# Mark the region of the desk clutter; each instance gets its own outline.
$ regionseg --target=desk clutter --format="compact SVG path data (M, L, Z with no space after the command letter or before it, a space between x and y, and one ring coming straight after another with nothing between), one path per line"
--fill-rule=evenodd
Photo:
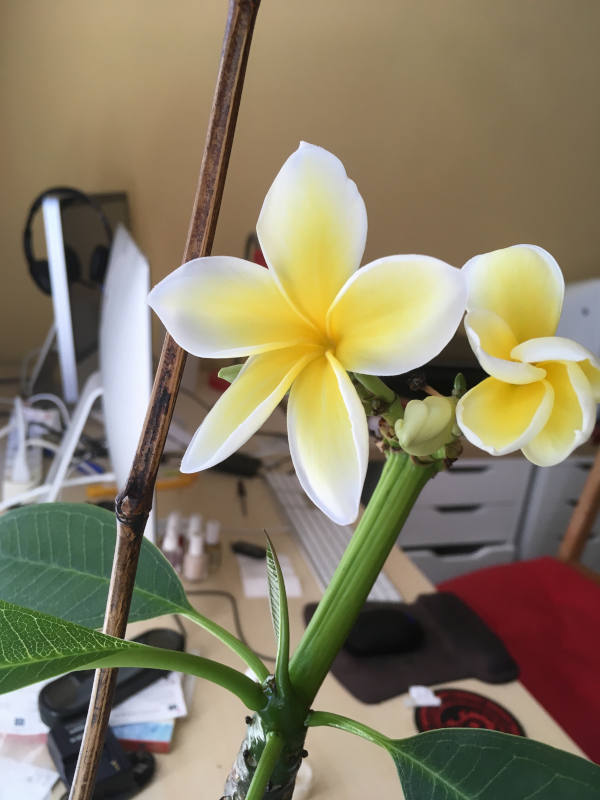
M204 524L202 514L196 513L184 519L178 511L172 511L167 517L158 523L158 539L161 550L176 571L182 574L185 579L191 582L201 582L219 568L221 560L220 521L209 519Z
M337 680L357 699L365 703L378 703L405 693L417 682L428 686L471 677L490 683L504 683L517 679L519 668L495 633L464 603L453 594L440 592L433 594L422 594L412 604L367 602L333 664L332 671ZM309 621L317 606L312 602L304 608L305 623Z
M115 701L94 797L118 797L122 800L131 797L150 781L154 773L154 753L169 753L177 718L186 716L188 706L185 695L190 693L194 678L185 675L186 692L181 674L161 670L134 668L121 668L118 673ZM8 783L12 791L24 781L32 787L23 796L30 800L45 798L49 789L59 777L68 788L72 782L94 677L94 670L85 670L70 673L0 696L0 736L5 740L19 740L17 747L34 749L45 741L55 770L42 769L21 759L4 758ZM184 649L184 637L176 631L161 628L148 631L134 640L145 644L179 650ZM0 792L0 798L13 798L19 795L5 793L6 785Z

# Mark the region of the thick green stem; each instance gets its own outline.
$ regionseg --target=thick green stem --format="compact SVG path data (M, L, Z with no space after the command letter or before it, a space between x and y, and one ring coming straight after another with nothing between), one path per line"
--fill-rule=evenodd
M439 470L435 464L423 465L414 463L405 454L393 452L388 455L379 483L324 595L302 638L290 663L290 675L295 692L309 708L335 657L340 650L395 542L404 522L424 485Z
M283 747L283 740L279 734L275 732L269 732L266 737L266 742L246 796L246 800L261 800L265 790L269 782L272 772Z

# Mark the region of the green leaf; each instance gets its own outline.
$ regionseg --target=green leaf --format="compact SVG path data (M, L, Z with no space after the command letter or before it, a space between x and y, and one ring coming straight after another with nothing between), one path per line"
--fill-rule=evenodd
M114 513L89 504L47 503L19 508L0 517L0 598L10 602L36 609L91 628L101 627L103 622L116 540L116 525ZM174 613L182 614L213 634L239 655L261 680L269 674L267 669L251 650L230 633L196 611L189 603L177 574L158 548L145 538L142 542L131 606L129 621L137 621Z
M102 626L112 566L116 535L115 515L108 510L89 504L48 503L18 508L0 517L0 597L4 600L38 610L93 628ZM179 579L168 561L149 540L143 539L129 619L136 621L186 610L190 607Z
M190 654L167 650L118 639L55 617L0 600L0 694L70 671L100 667L140 666L150 668L178 670L211 680L238 695L250 709L259 710L265 705L265 698L260 686L238 671L214 661Z
M388 749L396 765L406 800L476 800L535 800L600 800L600 767L579 757L527 738L481 729L441 729L427 732L411 738L392 742Z
M289 684L288 664L289 660L289 623L287 599L283 575L274 549L271 541L265 531L265 536L267 540L266 559L270 610L277 642L277 652L275 670L275 676L280 688L285 689Z
M527 738L483 729L445 729L429 731L410 738L393 740L357 721L330 712L310 712L305 723L310 727L327 725L358 735L388 750L396 765L406 800L539 800L600 800L600 766L572 754Z

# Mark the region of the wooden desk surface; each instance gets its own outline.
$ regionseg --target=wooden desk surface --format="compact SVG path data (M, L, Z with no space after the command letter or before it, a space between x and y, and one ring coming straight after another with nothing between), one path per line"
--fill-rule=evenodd
M261 653L273 653L275 647L267 600L244 598L236 559L230 551L229 542L240 537L263 544L262 527L267 529L279 554L289 556L302 585L302 598L289 598L292 647L297 643L304 628L301 613L305 603L319 598L320 591L292 536L282 521L266 484L257 478L246 481L248 516L242 516L236 492L236 482L229 476L206 472L188 489L161 492L158 501L159 517L177 508L185 515L192 511L201 511L205 518L219 518L223 525L223 562L218 574L193 588L224 588L234 593L238 600L242 627L251 646ZM185 797L216 798L221 796L225 779L244 734L245 710L238 700L218 687L197 680L190 716L177 722L172 753L157 757L157 773L150 786L140 795L146 800L163 800L178 791ZM313 774L313 788L309 796L315 800L360 800L374 795L375 786L380 796L401 797L394 765L385 752L359 738L338 730L320 728L309 731L306 745ZM315 702L315 708L332 711L356 718L396 738L416 734L412 712L400 697L375 705L365 705L352 698L331 675L325 682ZM530 737L581 755L578 748L519 683L488 685L474 679L451 682L493 698L514 712ZM386 571L409 603L421 592L432 590L432 586L401 551L395 549L386 563ZM217 658L238 668L244 665L219 642L191 623L185 622L189 648L206 657ZM233 631L233 620L229 604L223 598L198 596L192 599L201 612ZM132 635L145 625L139 623L130 627ZM162 621L170 626L171 618Z

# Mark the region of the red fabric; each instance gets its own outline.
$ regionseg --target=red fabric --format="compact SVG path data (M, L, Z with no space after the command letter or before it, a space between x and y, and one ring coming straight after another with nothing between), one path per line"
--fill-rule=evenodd
M520 681L592 760L600 762L600 586L571 567L550 557L484 569L441 583L438 589L453 592L475 611L503 641L521 668Z

